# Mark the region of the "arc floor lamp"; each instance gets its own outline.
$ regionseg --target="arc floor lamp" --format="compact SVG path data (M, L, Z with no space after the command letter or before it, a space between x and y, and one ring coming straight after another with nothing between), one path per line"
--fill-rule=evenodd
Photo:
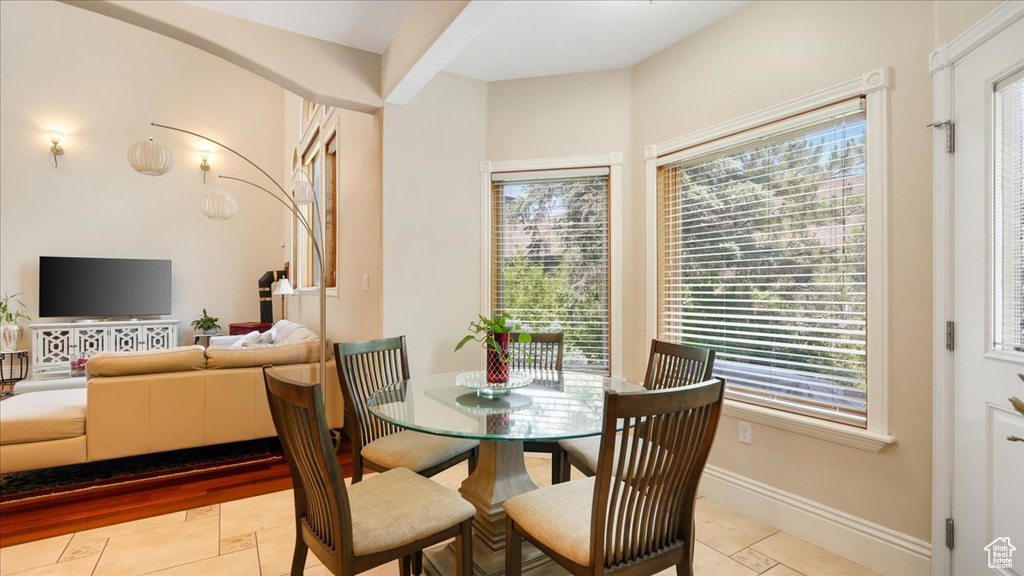
M313 227L318 225L316 219L320 209L314 189L308 179L301 176L293 188L291 194L262 168L241 153L214 139L198 133L169 125L150 123L151 127L166 129L198 137L217 145L230 152L256 169L274 185L271 189L246 179L229 176L218 176L219 180L229 180L246 184L263 192L281 204L291 212L309 236L313 245L315 258L319 268L319 334L320 338L319 375L321 382L326 382L326 359L327 355L326 332L326 272L320 243ZM128 151L128 162L138 173L160 177L173 167L174 161L172 153L167 147L155 142L151 134L149 139L132 144ZM237 202L231 194L219 188L205 194L200 205L201 212L208 218L223 220L231 219L237 210ZM313 203L313 226L303 214L301 208Z

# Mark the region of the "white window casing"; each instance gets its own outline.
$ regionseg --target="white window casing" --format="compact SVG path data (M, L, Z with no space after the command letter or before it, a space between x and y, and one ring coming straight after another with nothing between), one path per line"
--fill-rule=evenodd
M867 284L866 305L867 312L866 347L867 416L863 428L819 418L771 408L769 401L756 404L726 399L725 414L868 451L877 451L896 440L889 433L889 324L888 301L889 273L888 264L889 194L889 93L892 83L892 70L887 67L871 71L859 78L771 108L686 136L645 147L645 166L647 213L647 333L654 338L659 334L658 168L749 144L772 134L797 130L820 123L835 115L838 108L857 106L862 96L866 106L866 173L864 177L867 230L866 263Z
M481 315L489 316L492 311L492 280L493 230L492 197L494 183L524 180L535 180L546 172L557 170L560 177L578 178L607 175L609 191L609 221L610 293L609 297L610 317L609 339L611 376L622 376L622 263L622 153L615 152L608 154L542 159L503 161L486 161L481 164Z

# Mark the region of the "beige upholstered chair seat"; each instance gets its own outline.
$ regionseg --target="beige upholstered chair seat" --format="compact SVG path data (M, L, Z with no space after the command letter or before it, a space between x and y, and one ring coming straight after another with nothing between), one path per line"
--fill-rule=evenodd
M407 468L417 473L446 461L477 446L479 441L439 436L406 430L382 437L364 446L361 452L362 458L384 468Z
M601 439L600 435L563 440L559 441L559 446L571 457L587 466L589 470L596 470L600 446Z
M526 493L507 500L503 505L507 515L523 528L557 553L582 566L590 565L590 531L595 477L563 483Z
M38 391L14 396L3 401L0 407L0 444L5 445L47 441L79 437L85 434L86 408L86 389L68 389L64 390Z
M409 544L471 518L475 512L475 508L453 491L435 482L404 468L396 468L385 472L364 477L363 481L352 485L347 489L352 518L353 551L356 556L363 556Z

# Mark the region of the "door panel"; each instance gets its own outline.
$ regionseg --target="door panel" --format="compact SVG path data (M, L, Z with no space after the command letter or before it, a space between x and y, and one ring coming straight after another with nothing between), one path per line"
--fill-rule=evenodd
M1024 353L997 349L996 328L1005 325L993 320L993 312L1006 295L995 287L1008 285L995 272L995 266L1019 257L1024 239L1012 234L1001 236L1008 241L1004 247L996 245L994 233L1006 229L1006 216L1016 218L1014 211L1000 213L994 195L1005 179L996 172L1024 152L1018 144L995 154L996 116L994 107L996 84L1024 67L1024 20L1019 20L964 57L953 69L953 118L956 128L953 188L953 305L956 328L956 350L953 355L953 514L956 524L956 538L952 558L954 575L992 575L985 546L997 538L1007 538L1020 550L1011 569L1002 574L1024 575L1024 443L1007 441L1007 436L1021 436L1022 422L1007 400L1012 396L1024 398L1024 383L1016 375L1024 370Z

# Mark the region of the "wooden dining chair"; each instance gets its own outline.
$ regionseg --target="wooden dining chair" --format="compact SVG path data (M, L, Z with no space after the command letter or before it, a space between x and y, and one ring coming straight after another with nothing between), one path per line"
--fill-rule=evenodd
M537 376L534 382L543 385L546 376L555 377L562 368L564 350L564 333L560 332L530 333L530 342L519 342L519 333L511 333L510 338L510 368L529 372ZM524 452L551 454L551 484L557 484L567 477L569 462L557 441L524 441Z
M688 386L711 379L714 365L715 351L657 340L652 340L648 363L643 386L649 390L658 390ZM593 436L559 441L567 463L562 468L567 481L573 466L589 477L595 474L599 451L600 437Z
M651 575L675 565L678 576L692 576L695 539L694 508L699 481L713 442L722 406L724 380L716 379L686 387L620 394L606 390L603 426L596 476L539 489L508 499L504 504L508 522L506 536L506 576L521 576L522 537L527 539L565 569L577 576L601 576L615 573L625 576ZM615 433L621 420L624 425L622 433Z
M407 469L398 468L367 478L361 483L346 487L327 427L321 386L292 380L276 374L270 366L264 366L263 373L270 411L290 469L293 483L296 535L291 576L302 576L309 549L334 575L351 576L399 558L401 576L410 576L413 556L425 548L455 538L457 574L472 575L472 524L475 508L456 493Z
M437 436L404 429L377 418L369 411L368 401L379 390L408 378L409 372L405 336L360 342L335 344L336 363L346 410L345 428L352 442L353 484L362 481L364 469L382 472L396 468L407 468L424 476L429 477L468 459L470 472L475 468L479 442L475 440Z

